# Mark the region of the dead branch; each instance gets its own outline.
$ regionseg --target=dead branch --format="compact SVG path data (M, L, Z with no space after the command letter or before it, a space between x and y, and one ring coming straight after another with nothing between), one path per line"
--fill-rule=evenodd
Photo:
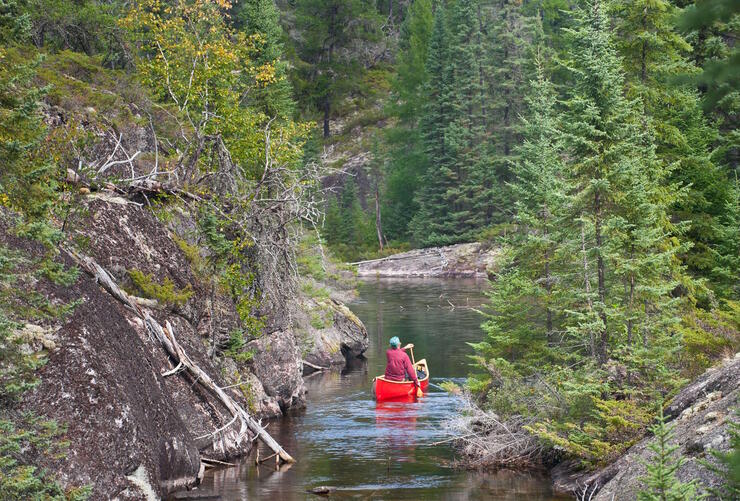
M301 360L302 364L319 371L327 370L329 369L328 367L324 367L317 365L311 363L305 360Z

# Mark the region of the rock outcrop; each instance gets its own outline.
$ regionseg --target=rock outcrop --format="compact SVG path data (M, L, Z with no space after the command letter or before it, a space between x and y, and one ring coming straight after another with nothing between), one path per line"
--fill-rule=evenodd
M166 375L174 366L161 344L150 335L139 316L127 309L86 273L80 273L73 286L62 286L43 279L34 284L36 291L55 305L76 303L69 317L28 324L17 334L26 341L26 349L48 352L48 362L39 372L40 384L23 396L22 409L53 420L66 427L65 439L69 444L64 457L38 460L66 486L92 486L91 499L143 499L150 495L160 496L196 483L201 472L201 455L222 460L250 452L252 440L235 441L238 428L229 425L232 416L224 406L184 371ZM117 284L136 293L132 270L156 284L172 284L167 290L175 299L137 298L137 303L162 325L169 321L178 341L189 357L243 408L257 417L274 417L305 405L301 340L296 325L266 333L244 345L244 359L223 357L223 343L240 323L232 298L212 289L200 275L186 244L170 230L185 231L194 224L187 213L160 221L149 208L105 191L84 196L84 217L67 230L83 251L108 271ZM367 333L359 320L340 303L330 302L332 326L325 332L328 341L314 343L319 353L330 353L335 343L342 360L362 353L367 346ZM42 255L45 249L32 241L16 237L10 229L8 213L0 212L0 239L7 247L33 259ZM76 266L69 255L61 254L67 267ZM341 365L332 353L330 366ZM295 299L295 309L301 311L300 299Z
M679 446L678 452L688 460L676 471L677 479L684 482L696 480L702 489L720 486L723 480L700 462L716 463L709 451L714 450L726 452L730 446L728 422L737 419L736 411L740 394L740 353L733 358L707 371L678 394L665 409L668 425L674 427L671 444ZM562 492L581 492L588 487L589 492L597 491L591 499L595 501L624 501L636 499L638 493L644 486L641 479L646 473L645 463L649 463L654 454L649 448L655 437L648 436L632 447L619 459L604 469L589 475L572 476L556 479L556 489Z
M386 257L381 259L366 261L358 263L358 275L364 277L456 277L485 278L488 270L495 265L498 250L479 243L466 243L448 246L414 250Z
M368 346L368 333L362 322L342 303L332 298L322 300L308 299L304 300L303 314L298 317L297 324L297 331L301 337L301 342L304 348L303 359L313 365L328 368L343 368L357 359L361 359ZM310 366L304 368L304 372L311 372L316 369Z

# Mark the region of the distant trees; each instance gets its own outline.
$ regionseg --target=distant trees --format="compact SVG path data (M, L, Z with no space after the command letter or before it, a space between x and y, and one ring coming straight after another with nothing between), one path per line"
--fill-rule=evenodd
M507 184L513 147L518 141L519 114L522 106L526 57L539 32L534 19L526 16L518 4L510 2L491 3L477 0L463 0L446 7L441 4L437 7L427 58L427 81L422 98L425 104L420 111L420 126L424 141L427 165L416 198L419 207L412 224L415 242L422 245L440 245L473 240L488 225L506 220L511 213Z
M320 114L324 138L330 136L330 121L333 117L334 108L356 84L365 69L360 55L362 43L376 39L379 35L379 19L373 3L366 0L306 0L297 3L295 10L295 23L299 38L295 42L295 48L298 59L294 79L297 95L302 103Z

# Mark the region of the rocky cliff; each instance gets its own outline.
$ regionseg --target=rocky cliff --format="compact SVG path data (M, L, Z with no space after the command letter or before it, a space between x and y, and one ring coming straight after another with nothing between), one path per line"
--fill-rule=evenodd
M240 441L229 410L185 371L176 371L176 364L147 329L139 316L115 299L89 275L81 272L72 286L63 286L39 279L32 287L52 304L74 304L70 316L27 324L18 335L30 350L48 352L48 363L39 371L40 384L23 396L22 409L54 420L66 428L67 449L63 457L39 459L39 465L55 473L64 486L92 486L92 499L140 499L163 494L198 482L202 457L219 460L248 453L252 445L251 436ZM176 217L157 217L145 201L134 201L105 190L90 194L82 191L83 218L70 229L70 239L79 243L80 250L104 268L121 288L131 291L140 308L164 326L168 321L187 356L250 414L267 419L305 406L305 389L302 377L304 356L325 366L340 367L362 354L367 347L367 333L359 320L342 304L331 300L325 306L331 313L331 324L319 329L304 325L303 303L313 300L303 297L293 299L291 321L267 321L264 333L243 346L243 357L226 356L224 343L240 322L233 300L223 291L213 290L194 264L197 242L187 243L184 229L194 224L185 207L175 207ZM19 237L10 228L8 212L3 213L0 239L8 247L34 260L44 253L43 247ZM158 288L161 297L139 297L131 276L144 277ZM62 252L60 258L69 269L77 265L69 254ZM308 347L301 329L312 332L312 344Z
M688 459L676 472L678 480L684 482L696 480L701 490L718 487L723 481L701 462L716 464L716 460L708 451L712 450L726 452L730 449L729 421L737 419L736 412L740 395L740 353L733 358L707 371L680 392L665 409L668 425L674 427L671 444L679 447L676 453ZM588 490L587 498L596 501L624 501L636 499L639 491L645 487L641 479L646 473L646 464L650 463L654 454L649 448L655 439L650 435L632 447L619 459L604 469L588 475L565 474L568 468L558 468L553 472L556 490L581 495Z

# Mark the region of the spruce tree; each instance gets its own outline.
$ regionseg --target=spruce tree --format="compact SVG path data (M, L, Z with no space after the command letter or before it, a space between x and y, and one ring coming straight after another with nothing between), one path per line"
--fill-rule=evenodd
M416 241L423 245L446 245L475 239L478 233L490 220L492 178L485 117L486 111L484 44L481 28L481 13L477 0L462 0L445 9L439 6L436 13L427 63L428 81L421 124L429 165L422 180L422 186L418 196L419 210L412 222Z
M450 243L448 235L454 232L454 225L448 213L451 208L451 200L447 192L460 183L453 166L453 160L446 138L446 130L452 119L451 95L454 82L451 71L450 35L446 9L439 4L435 12L433 28L429 44L426 68L428 79L423 88L423 103L420 129L428 164L421 178L421 186L417 191L416 198L419 208L410 225L415 242L423 246Z
M686 196L681 197L672 208L674 215L689 226L684 236L693 244L691 250L683 256L691 271L710 278L714 262L712 248L722 244L720 234L713 220L721 215L730 196L731 186L723 169L711 160L711 151L718 132L708 125L702 111L698 92L681 76L697 73L697 69L688 59L691 47L676 30L675 23L677 9L667 0L616 1L612 6L616 14L619 49L623 58L629 95L642 101L647 118L645 127L650 127L655 138L657 159L672 169L669 179L671 183L686 187Z
M288 76L288 65L283 56L284 52L283 33L280 23L280 14L273 0L244 0L235 4L232 18L235 28L248 34L256 37L257 65L274 65L275 81L261 88L255 89L248 98L255 108L265 113L266 117L290 119L294 112L295 104L292 97L292 89Z
M642 126L645 120L641 102L625 98L623 69L612 40L607 14L601 1L595 0L577 14L577 28L568 31L573 49L566 65L573 75L573 83L567 105L566 135L569 147L573 203L571 209L576 224L571 233L572 254L582 256L581 305L572 311L574 323L568 331L588 345L594 358L602 365L610 358L635 345L655 348L654 355L666 357L661 344L670 337L667 333L675 301L670 296L678 270L674 269L673 258L678 249L669 231L668 208L676 200L672 189L664 184L669 169L656 159L654 142L649 130Z
M681 457L674 457L680 447L670 443L673 438L672 431L673 427L667 425L661 407L658 417L658 422L650 428L654 436L652 444L647 447L655 454L650 462L645 463L647 474L643 479L647 488L639 492L637 497L638 501L692 501L697 499L697 486L695 481L684 483L677 479L676 472L687 460Z
M492 153L493 184L490 196L495 206L495 217L498 222L507 220L511 213L511 196L507 189L507 184L512 178L511 168L515 160L514 155L516 146L521 143L521 124L520 117L524 111L524 99L528 80L535 72L531 64L532 58L532 47L539 45L540 51L545 52L542 27L537 16L527 14L522 2L515 0L506 0L496 3L486 36L487 44L488 66L486 73L487 96L487 122L491 135Z
M363 0L304 0L296 4L296 36L295 45L298 58L295 79L296 93L311 110L320 113L324 138L330 136L330 121L334 116L335 108L352 88L356 87L356 82L365 71L362 62L352 50L359 44L370 42L377 39L379 35L379 20L373 3Z
M567 215L568 190L564 167L561 157L562 144L554 104L556 100L553 86L544 75L542 64L538 60L536 67L536 80L531 82L526 100L528 111L523 124L523 142L517 149L516 177L512 182L512 192L516 200L514 220L518 229L506 244L506 264L493 282L489 296L491 313L484 325L488 341L475 346L486 359L501 358L516 364L517 369L523 376L539 367L551 357L550 349L556 344L557 334L561 330L564 316L558 290L562 285L564 256L561 248L563 220Z
M419 128L419 120L424 100L423 90L428 78L426 67L427 55L434 19L431 0L416 0L409 6L408 13L401 30L400 48L396 76L392 83L391 103L389 107L390 113L398 119L398 123L386 131L385 139L389 149L386 156L387 167L383 200L383 224L385 234L391 239L409 239L408 225L412 217L418 209L415 199L415 193L428 162Z
M46 151L40 146L47 133L40 110L40 100L45 90L34 84L40 57L29 57L22 52L21 45L29 40L30 20L17 3L13 1L0 5L0 164L0 205L9 206L24 216L29 229L50 244L49 237L54 233L46 221L56 198L57 176L57 167L51 163Z
M448 211L454 230L448 237L451 242L474 240L477 233L489 222L491 197L491 160L489 156L486 123L487 103L484 80L484 57L485 51L481 29L481 10L477 0L460 0L454 4L451 20L451 30L454 35L450 51L453 56L450 62L451 74L454 84L451 89L451 120L445 132L445 141L452 158L452 168L458 183L449 188L447 193L451 203Z

